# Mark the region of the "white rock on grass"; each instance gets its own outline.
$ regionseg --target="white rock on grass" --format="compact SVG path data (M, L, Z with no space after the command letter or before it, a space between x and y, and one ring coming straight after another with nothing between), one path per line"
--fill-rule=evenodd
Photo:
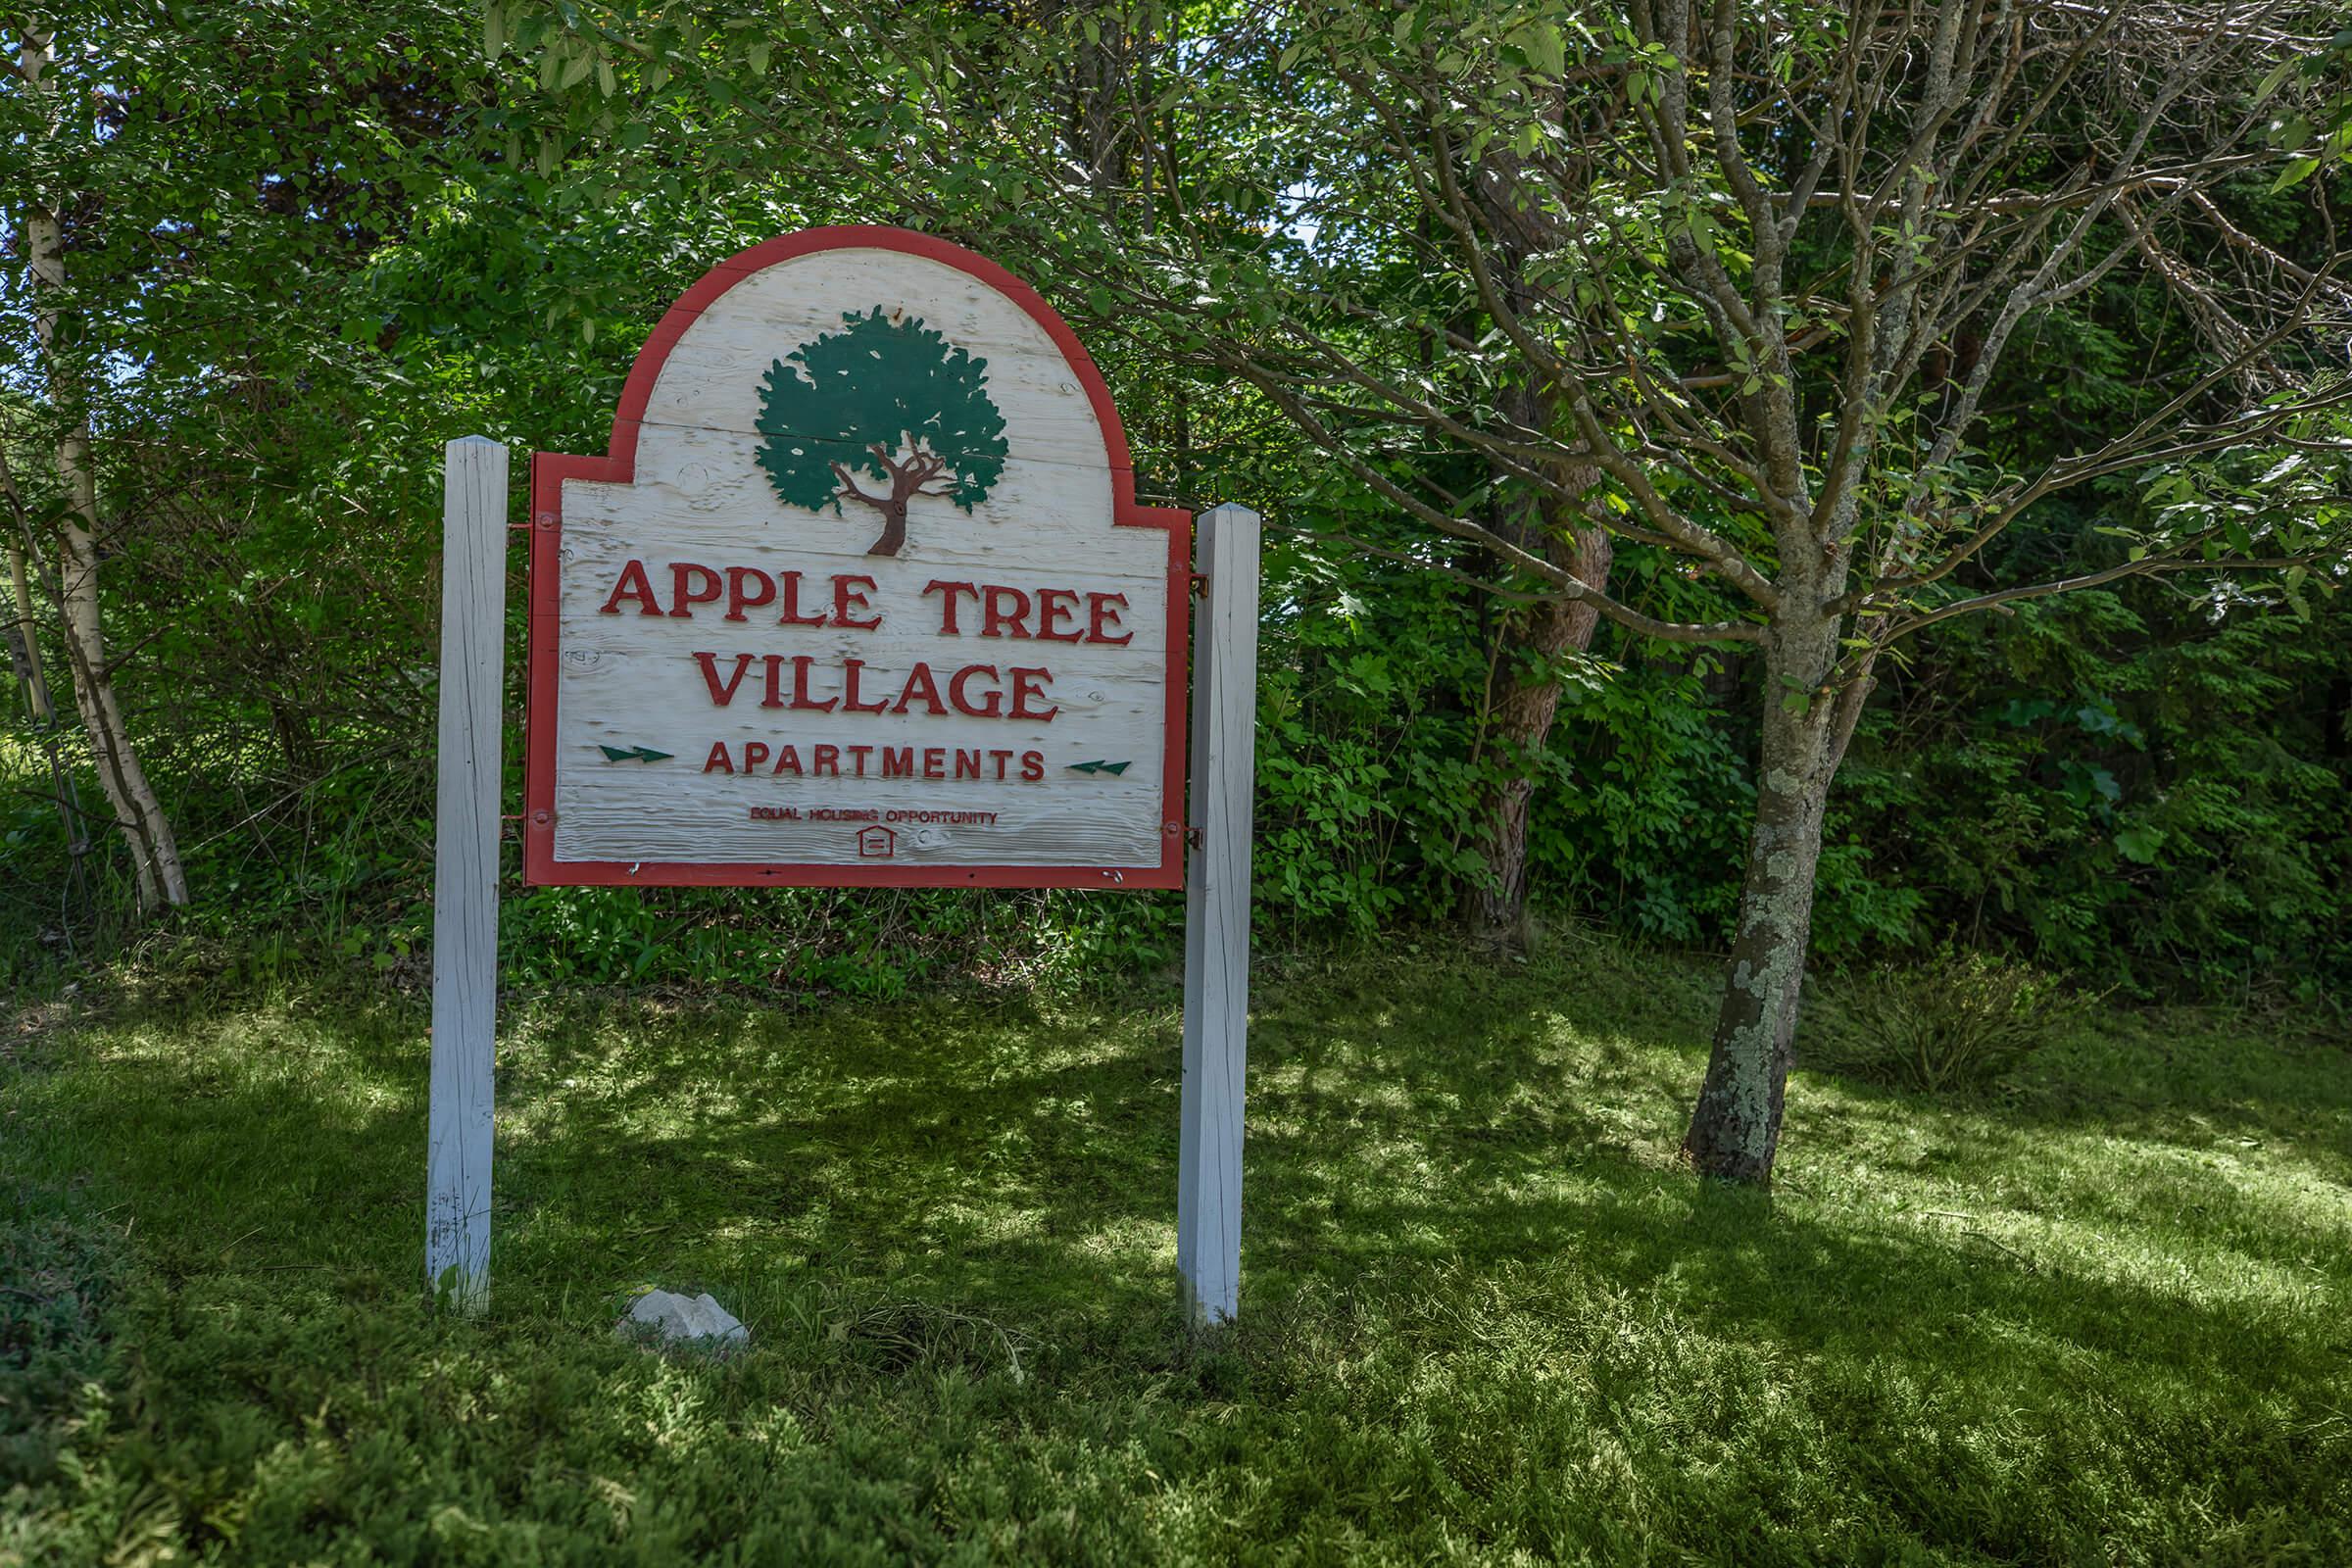
M749 1330L707 1293L693 1298L656 1289L637 1298L626 1316L616 1327L616 1332L628 1336L655 1329L663 1344L708 1341L729 1348L749 1344Z

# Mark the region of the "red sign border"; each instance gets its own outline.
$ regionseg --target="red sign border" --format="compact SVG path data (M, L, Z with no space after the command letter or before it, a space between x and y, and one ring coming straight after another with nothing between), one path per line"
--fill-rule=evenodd
M523 880L525 885L1079 888L1170 889L1183 886L1192 517L1182 510L1137 506L1130 450L1107 387L1091 357L1065 322L1033 289L993 261L933 235L883 225L832 225L803 230L752 246L715 266L672 304L643 346L624 384L604 458L534 452L531 460ZM733 285L777 263L834 249L879 249L918 256L955 268L997 290L1024 310L1049 334L1089 398L1104 441L1112 479L1113 526L1165 529L1168 547L1165 720L1160 808L1162 855L1157 866L1107 867L1067 864L1010 864L943 866L680 861L558 860L555 856L555 757L560 623L559 578L564 479L633 483L636 444L646 407L662 364L692 322Z

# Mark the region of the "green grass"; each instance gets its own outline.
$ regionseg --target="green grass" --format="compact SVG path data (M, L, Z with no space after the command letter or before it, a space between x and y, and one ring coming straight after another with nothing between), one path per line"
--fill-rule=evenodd
M1776 1199L1700 1188L1673 1159L1707 1018L1708 971L1680 959L1573 946L1506 972L1399 958L1265 975L1253 1028L1242 1325L1193 1347L1172 1304L1179 1028L1169 996L1081 1003L980 996L787 1013L580 1000L511 1005L502 1044L495 1303L477 1323L436 1318L419 1302L426 1046L414 1003L122 1000L77 1021L28 1015L9 1043L0 1177L16 1197L0 1348L0 1562L1363 1561L2346 1563L2352 1550L2352 1062L2338 1042L2184 1016L2114 1017L2057 1042L1997 1096L1934 1102L1799 1073ZM626 1290L648 1283L713 1291L757 1336L738 1358L650 1355L609 1336Z

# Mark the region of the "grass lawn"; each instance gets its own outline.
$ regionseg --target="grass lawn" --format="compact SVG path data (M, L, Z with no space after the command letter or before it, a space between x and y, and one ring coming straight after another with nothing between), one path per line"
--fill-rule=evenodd
M1504 971L1399 956L1265 974L1252 1035L1243 1324L1195 1348L1180 1330L1173 1280L1179 1030L1170 993L1090 1002L987 995L788 1012L580 999L512 1004L502 1029L495 1301L478 1322L438 1319L420 1303L426 1046L417 1003L131 999L23 1016L0 1048L0 1180L15 1200L0 1261L0 1562L1546 1562L2352 1563L2352 1054L2320 1035L2183 1016L2119 1016L2057 1041L1997 1096L1928 1101L1800 1072L1775 1199L1700 1188L1673 1159L1708 1019L1711 971L1682 959L1572 944ZM754 1329L746 1355L662 1357L610 1337L626 1291L644 1284L712 1292Z

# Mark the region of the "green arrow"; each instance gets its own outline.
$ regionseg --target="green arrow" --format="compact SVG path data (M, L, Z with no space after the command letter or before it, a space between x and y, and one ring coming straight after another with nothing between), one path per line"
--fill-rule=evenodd
M1091 774L1105 772L1115 775L1121 774L1132 764L1128 760L1113 763L1100 760L1066 765L1069 769Z
M600 749L611 762L635 760L649 762L654 760L670 759L674 754L662 753L644 746L622 749L600 745Z

